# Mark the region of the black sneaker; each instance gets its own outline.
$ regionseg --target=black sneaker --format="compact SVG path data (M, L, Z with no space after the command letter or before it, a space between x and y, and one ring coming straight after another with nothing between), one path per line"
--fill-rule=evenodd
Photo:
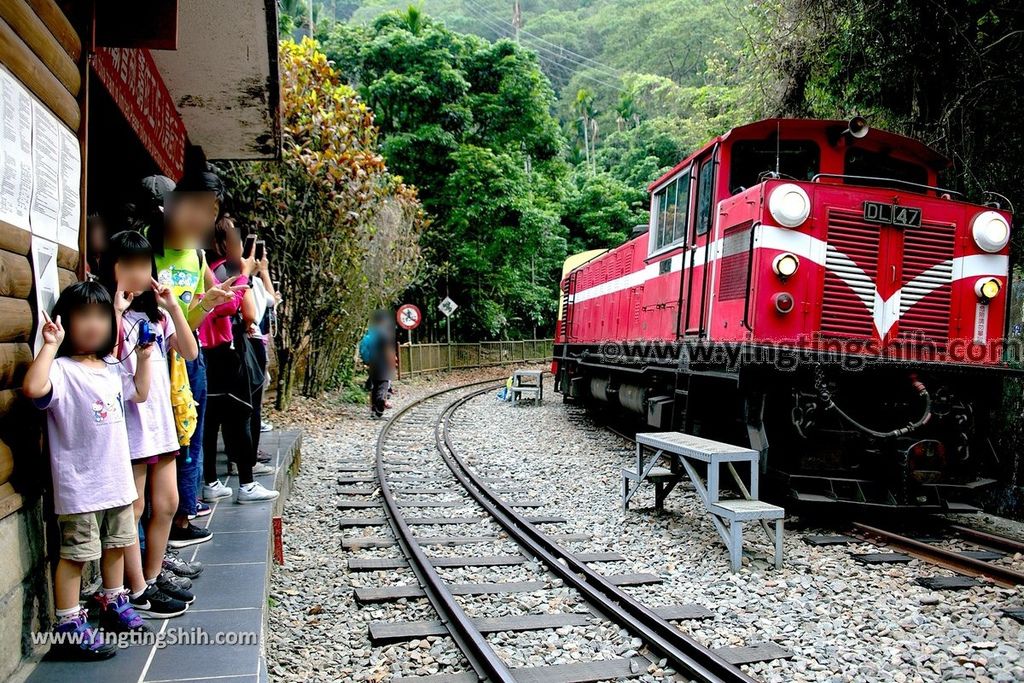
M187 561L181 558L178 551L173 549L168 549L165 554L162 564L163 568L169 570L180 577L186 577L190 579L194 579L200 575L204 568L201 562L197 560Z
M180 527L176 525L172 525L168 542L168 546L172 548L179 548L211 541L214 535L207 529L198 527L190 523L185 527Z
M163 593L155 584L150 584L139 598L131 598L130 601L136 613L146 618L157 619L164 619L179 616L187 610L188 605L180 600L172 598Z
M169 577L174 575L164 570L158 576L156 580L156 585L162 593L169 597L182 602L188 605L195 601L195 596L189 591L181 588Z

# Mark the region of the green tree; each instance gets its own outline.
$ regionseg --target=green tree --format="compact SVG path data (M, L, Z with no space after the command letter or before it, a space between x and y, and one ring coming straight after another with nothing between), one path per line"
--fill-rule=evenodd
M434 313L437 301L449 293L461 306L452 322L454 331L464 338L525 336L533 334L534 327L552 324L556 298L552 291L566 248L559 204L566 167L559 157L561 142L558 125L551 113L553 94L533 54L509 41L489 42L477 37L455 33L441 23L412 9L380 16L369 28L335 26L325 40L325 50L375 111L382 136L382 150L391 169L416 186L433 221L422 241L428 263L409 295L428 315L427 334L437 334L442 317Z
M334 385L351 367L355 345L373 308L392 304L412 280L419 262L418 238L426 222L413 189L388 172L378 148L378 134L372 112L342 80L313 40L305 38L300 45L288 40L280 45L283 145L281 162L242 162L230 164L226 175L236 214L243 223L256 227L266 241L284 297L275 344L278 361L278 405L286 405L297 380L303 392L313 396Z

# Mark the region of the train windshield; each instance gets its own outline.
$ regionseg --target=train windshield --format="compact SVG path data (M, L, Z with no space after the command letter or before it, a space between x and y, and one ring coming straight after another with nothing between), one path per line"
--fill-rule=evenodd
M759 184L765 174L775 172L777 167L782 177L802 181L810 180L819 172L821 152L817 143L810 140L783 140L777 143L773 138L766 140L741 140L732 145L731 171L729 190L734 194Z
M845 160L845 175L858 177L845 179L846 183L851 184L899 189L907 189L900 181L912 183L919 185L927 185L929 178L927 169L919 164L895 158L885 153L856 148L848 150Z

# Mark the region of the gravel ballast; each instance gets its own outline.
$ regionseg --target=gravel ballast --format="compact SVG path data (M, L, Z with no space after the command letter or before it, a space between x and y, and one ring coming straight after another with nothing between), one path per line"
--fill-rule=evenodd
M507 500L542 500L545 506L520 510L527 515L561 515L568 522L541 526L549 534L588 534L590 539L565 543L573 552L621 552L626 561L591 565L604 574L653 573L662 583L626 589L650 606L694 604L709 608L714 618L679 622L681 628L709 647L774 643L792 651L795 657L742 667L760 681L1024 681L1024 632L1020 623L999 614L1003 608L1024 606L1024 591L986 585L962 591L932 591L914 583L919 576L952 576L950 572L915 560L903 565L863 566L849 554L892 550L867 543L819 548L804 543L802 535L835 531L805 527L786 533L784 569L774 570L766 537L749 525L743 570L730 574L727 554L694 492L678 489L669 496L664 513L654 512L652 488L637 493L627 514L621 511L619 470L633 461L632 445L593 424L580 408L563 405L548 380L543 405L500 403L491 391L470 401L452 419L453 446L480 475L499 478ZM389 527L338 528L341 518L382 516L383 509L337 510L339 499L380 501L375 483L343 484L375 492L368 496L339 496L339 468L362 464L372 470L376 437L382 423L368 419L366 406L303 401L297 410L274 420L304 428L303 465L284 510L285 566L274 568L266 654L272 681L383 681L393 676L459 672L468 668L449 638L437 637L373 648L366 633L369 622L437 619L426 600L416 599L360 606L353 600L352 588L416 584L411 569L349 573L348 558L400 557L398 546L342 550L342 538L392 537ZM631 657L642 645L611 623L595 616L585 625L535 632L493 634L487 637L511 667ZM584 602L532 562L520 566L440 568L441 577L456 583L547 580L545 590L508 595L458 596L470 617L588 611ZM472 524L416 526L417 536L498 536L496 540L473 545L427 546L427 555L438 557L514 554L515 548L496 524L486 521ZM429 517L482 514L452 482L443 497L416 494L429 484L394 483L395 497L466 501L464 507L406 508L406 516ZM439 388L497 375L493 369L399 382L396 409ZM412 429L397 431L399 444L408 448L415 467L439 479L446 473L438 455L431 459ZM653 665L636 680L678 679ZM1001 532L1022 535L1019 524L1002 522ZM1000 561L1021 568L1024 558L1010 556Z

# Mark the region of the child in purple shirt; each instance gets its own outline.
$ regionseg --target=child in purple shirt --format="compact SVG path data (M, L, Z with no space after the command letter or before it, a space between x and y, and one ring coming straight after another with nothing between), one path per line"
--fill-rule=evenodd
M54 646L83 659L101 659L116 655L116 645L103 639L89 624L79 601L82 568L85 562L100 559L103 587L99 600L102 606L101 623L109 630L143 630L143 622L131 607L124 585L124 549L137 541L132 503L137 498L130 465L124 401L145 402L149 389L149 346L141 346L134 350L140 362L134 375L110 357L116 339L116 323L113 303L107 291L98 282L80 282L63 291L54 308L52 321L43 310L42 347L26 374L21 390L41 408L46 410L54 503L61 539L60 556L55 575L55 597L58 634L65 637Z

